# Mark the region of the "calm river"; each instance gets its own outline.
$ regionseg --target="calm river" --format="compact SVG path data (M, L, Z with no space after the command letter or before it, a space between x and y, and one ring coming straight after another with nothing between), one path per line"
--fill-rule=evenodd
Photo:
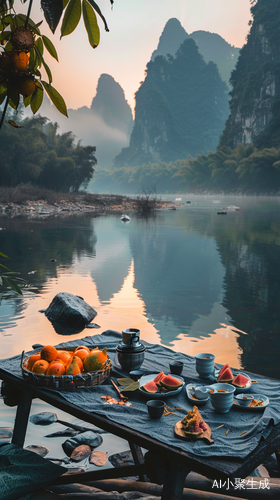
M22 275L31 286L20 296L3 298L0 305L1 359L32 349L34 343L55 344L70 339L77 339L111 329L120 331L129 327L140 328L142 339L152 343L160 343L171 348L191 355L205 351L215 353L217 362L274 377L280 378L280 218L279 211L280 197L187 196L177 195L167 199L181 198L180 203L192 202L175 210L164 210L147 219L131 213L131 223L122 223L119 215L102 216L95 218L91 215L45 218L0 218L0 251L9 256L8 266ZM82 296L98 313L94 321L101 327L97 330L86 330L71 337L57 333L40 309L45 309L57 293L63 291ZM240 210L227 210L227 215L217 215L218 211L230 205L239 206Z

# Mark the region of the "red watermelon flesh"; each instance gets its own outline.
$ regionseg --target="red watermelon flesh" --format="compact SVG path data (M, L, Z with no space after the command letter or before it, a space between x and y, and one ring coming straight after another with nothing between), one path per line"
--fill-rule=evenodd
M234 379L232 382L232 384L238 387L245 387L250 379L241 374L238 374Z
M230 366L227 362L221 369L219 373L219 376L221 376L224 371L228 368L230 368Z
M161 386L165 388L170 391L175 390L176 390L183 385L183 381L180 380L170 375L165 375L160 379L159 383L160 385Z
M221 371L218 377L217 382L229 382L233 380L234 378L234 377L230 368L231 367L227 367L222 373L221 375Z
M154 381L154 380L147 382L146 384L141 387L141 389L149 393L156 393L158 391L158 387Z
M164 372L160 372L153 380L154 383L156 384L160 383L159 382L162 378L164 376Z

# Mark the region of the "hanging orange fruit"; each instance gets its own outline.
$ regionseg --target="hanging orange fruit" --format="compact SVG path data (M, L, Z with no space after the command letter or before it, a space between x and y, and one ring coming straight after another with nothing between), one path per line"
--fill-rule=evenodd
M17 89L20 94L25 98L29 96L34 92L35 88L35 83L33 79L29 77L24 77L17 80Z
M13 60L15 68L19 71L27 71L29 66L30 52L23 52L13 51L11 54L11 56Z

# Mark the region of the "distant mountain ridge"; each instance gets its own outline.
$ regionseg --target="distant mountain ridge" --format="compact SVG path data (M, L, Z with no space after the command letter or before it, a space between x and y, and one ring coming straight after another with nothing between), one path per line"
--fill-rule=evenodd
M200 52L207 64L211 60L217 64L221 77L228 85L230 79L231 73L235 66L239 57L240 49L231 45L223 39L220 35L201 30L188 34L182 26L178 19L172 17L166 24L160 37L157 49L152 54L151 61L154 61L156 56L160 55L164 56L171 55L175 55L180 45L188 38L193 39L197 45Z
M40 110L40 114L47 117L53 122L57 122L59 126L59 132L60 134L72 131L83 146L89 145L96 146L96 158L100 167L111 167L113 159L121 150L121 149L129 144L129 139L133 124L132 112L130 107L125 98L124 92L121 86L115 81L113 77L107 74L101 74L97 84L96 93L92 100L91 107L84 106L77 109L68 109L68 119L59 113L56 108L52 105L48 99L44 98L43 104Z
M206 63L193 39L187 38L180 46L174 57L159 56L148 63L146 77L136 94L135 121L128 148L124 148L120 154L115 158L115 166L121 167L126 164L130 166L141 165L148 162L156 162L161 161L168 162L216 149L229 112L228 101L228 91L226 83L222 81L216 65L212 62Z

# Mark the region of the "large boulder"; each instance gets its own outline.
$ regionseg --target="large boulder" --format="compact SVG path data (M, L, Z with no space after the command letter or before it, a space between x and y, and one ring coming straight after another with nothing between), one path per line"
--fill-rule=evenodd
M56 322L61 323L71 328L85 328L94 319L97 314L97 312L80 297L66 292L59 292L53 299L49 306L44 312L46 316L52 323Z

